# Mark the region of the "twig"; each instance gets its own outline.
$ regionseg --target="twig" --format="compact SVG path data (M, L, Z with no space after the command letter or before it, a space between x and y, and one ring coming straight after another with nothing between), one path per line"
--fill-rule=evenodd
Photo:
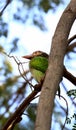
M75 38L76 40L76 35L72 36L72 37L68 39L68 46Z
M28 84L34 88L34 87L25 77L22 73L20 69L20 65L22 68L23 72L25 72L23 68L23 63L19 61L19 59L17 57L13 56L11 56L5 52L3 53L9 57L9 58L13 58L16 63L17 63L19 72L22 77Z
M27 83L34 88L34 87L25 77L22 73L20 69L20 64L21 66L23 71L24 71L23 66L21 62L18 63L16 62L18 65L18 69L20 74Z
M66 104L67 107L66 112L66 117L63 127L62 125L62 130L64 129L66 122L68 114L68 103L66 99L67 98L65 98L61 95L59 96L67 103ZM58 96L60 95L56 94Z
M11 0L7 0L5 5L3 9L1 10L0 15L1 16L8 5L10 4Z
M65 67L64 68L63 76L66 78L75 85L76 85L76 77L74 77L71 73L67 71Z
M74 42L68 46L67 49L66 53L71 52L76 52L76 51L72 50L76 47L76 42Z

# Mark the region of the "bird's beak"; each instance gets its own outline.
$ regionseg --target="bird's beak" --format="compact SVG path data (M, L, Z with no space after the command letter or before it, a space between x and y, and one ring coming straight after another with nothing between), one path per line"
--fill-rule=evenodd
M29 59L33 58L33 55L32 54L31 55L27 55L21 57L23 58Z
M31 54L29 55L22 56L22 58L31 59L42 54L42 52L40 51L36 51Z

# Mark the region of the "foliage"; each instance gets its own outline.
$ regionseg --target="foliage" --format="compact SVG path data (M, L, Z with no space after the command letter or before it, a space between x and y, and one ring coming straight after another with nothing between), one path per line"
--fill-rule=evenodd
M72 123L72 119L76 122L76 114L75 112L72 116L72 117L66 119L66 123L69 124L67 123L71 124ZM75 100L76 96L76 89L74 89L67 92L67 93L70 98L72 95ZM75 130L76 128L76 124L75 122L72 127L72 130Z
M66 123L68 124L74 124L72 126L72 130L75 130L76 128L76 122L75 124L76 120L76 113L75 113L71 116L73 117L68 118L67 116ZM72 122L73 119L73 123Z
M72 97L76 98L76 89L72 89L74 90L71 90L67 92L68 96L74 96Z
M76 130L76 122L73 126L72 130Z
M22 102L27 94L28 89L30 94L30 90L31 92L30 86L32 86L32 85L28 83L33 81L33 80L29 72L25 70L25 72L23 67L24 63L21 63L19 59L15 59L10 55L12 52L14 53L18 52L19 47L18 42L19 44L19 37L15 36L9 43L9 34L10 36L9 28L9 24L10 22L9 17L10 17L11 17L12 21L23 24L28 23L30 22L27 21L31 21L30 23L31 23L38 27L43 31L46 31L47 29L44 17L44 14L46 14L51 10L56 11L58 5L59 7L59 4L64 2L61 0L38 0L40 1L34 0L21 0L13 1L11 0L9 5L8 5L6 9L7 11L5 12L9 14L8 7L10 7L10 6L15 9L9 12L11 12L10 15L8 18L8 20L6 20L3 14L4 13L4 11L0 17L0 57L1 55L0 63L1 61L0 68L0 109L0 128L5 124L10 115L12 115L12 114L20 103L22 103ZM34 129L34 123L36 115L36 110L37 104L30 104L24 113L23 112L24 118L22 116L22 120L24 120L20 122L22 123L18 123L15 128L17 130L18 129L25 130L23 129L29 130L27 129L31 130ZM73 95L75 99L76 95L76 90L71 90L67 92L68 96L69 96ZM57 111L57 109L54 111L55 116L58 117L58 115L62 113L62 111L60 112ZM61 107L64 111L66 111L65 108ZM13 64L11 60L15 60ZM60 123L63 125L64 125L62 122L58 121ZM57 108L58 102L55 106ZM26 118L26 116L28 118L28 122ZM75 123L73 127L75 127L76 125ZM17 73L16 75L16 70L18 70ZM70 51L68 51L68 53L69 55ZM16 8L13 6L16 5ZM6 55L6 51L7 53L8 55ZM72 52L74 53L73 49ZM15 66L16 63L16 68ZM27 80L28 78L28 82ZM26 113L28 114L25 114ZM75 116L74 117L75 119Z

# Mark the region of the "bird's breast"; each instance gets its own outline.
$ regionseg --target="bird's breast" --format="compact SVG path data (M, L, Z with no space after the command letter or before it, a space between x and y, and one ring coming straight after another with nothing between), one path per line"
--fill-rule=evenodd
M36 79L37 82L40 82L44 77L45 73L42 72L38 70L34 69L31 68L30 70L32 75L34 79Z

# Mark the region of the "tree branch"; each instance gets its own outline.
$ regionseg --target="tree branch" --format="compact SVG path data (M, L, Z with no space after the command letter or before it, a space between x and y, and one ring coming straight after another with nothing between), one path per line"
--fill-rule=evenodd
M68 39L68 44L70 44L75 38L76 40L76 35L72 36L72 37Z
M50 124L52 117L52 113L54 104L54 100L56 92L58 89L59 84L61 80L63 71L63 63L64 57L66 53L66 51L68 44L67 40L69 35L70 30L74 21L76 17L76 0L71 0L70 4L68 6L63 13L57 26L54 36L52 40L52 46L50 52L49 60L49 64L45 78L42 88L40 97L38 109L37 114L36 122L35 126L35 130L50 130L51 125Z
M64 66L64 71L63 76L75 85L76 85L76 77L74 77L71 73L67 71L65 67Z
M18 122L19 118L20 120L23 113L26 108L35 97L37 93L41 90L42 83L40 84L38 84L34 86L35 88L35 90L26 98L24 100L21 104L17 109L8 120L4 126L1 130L9 130L7 129L11 126L12 128L13 123L18 123L17 120ZM15 125L16 125L17 124L15 124Z
M72 52L76 52L76 51L72 50L76 47L76 42L73 42L72 44L67 47L67 49L66 53Z

